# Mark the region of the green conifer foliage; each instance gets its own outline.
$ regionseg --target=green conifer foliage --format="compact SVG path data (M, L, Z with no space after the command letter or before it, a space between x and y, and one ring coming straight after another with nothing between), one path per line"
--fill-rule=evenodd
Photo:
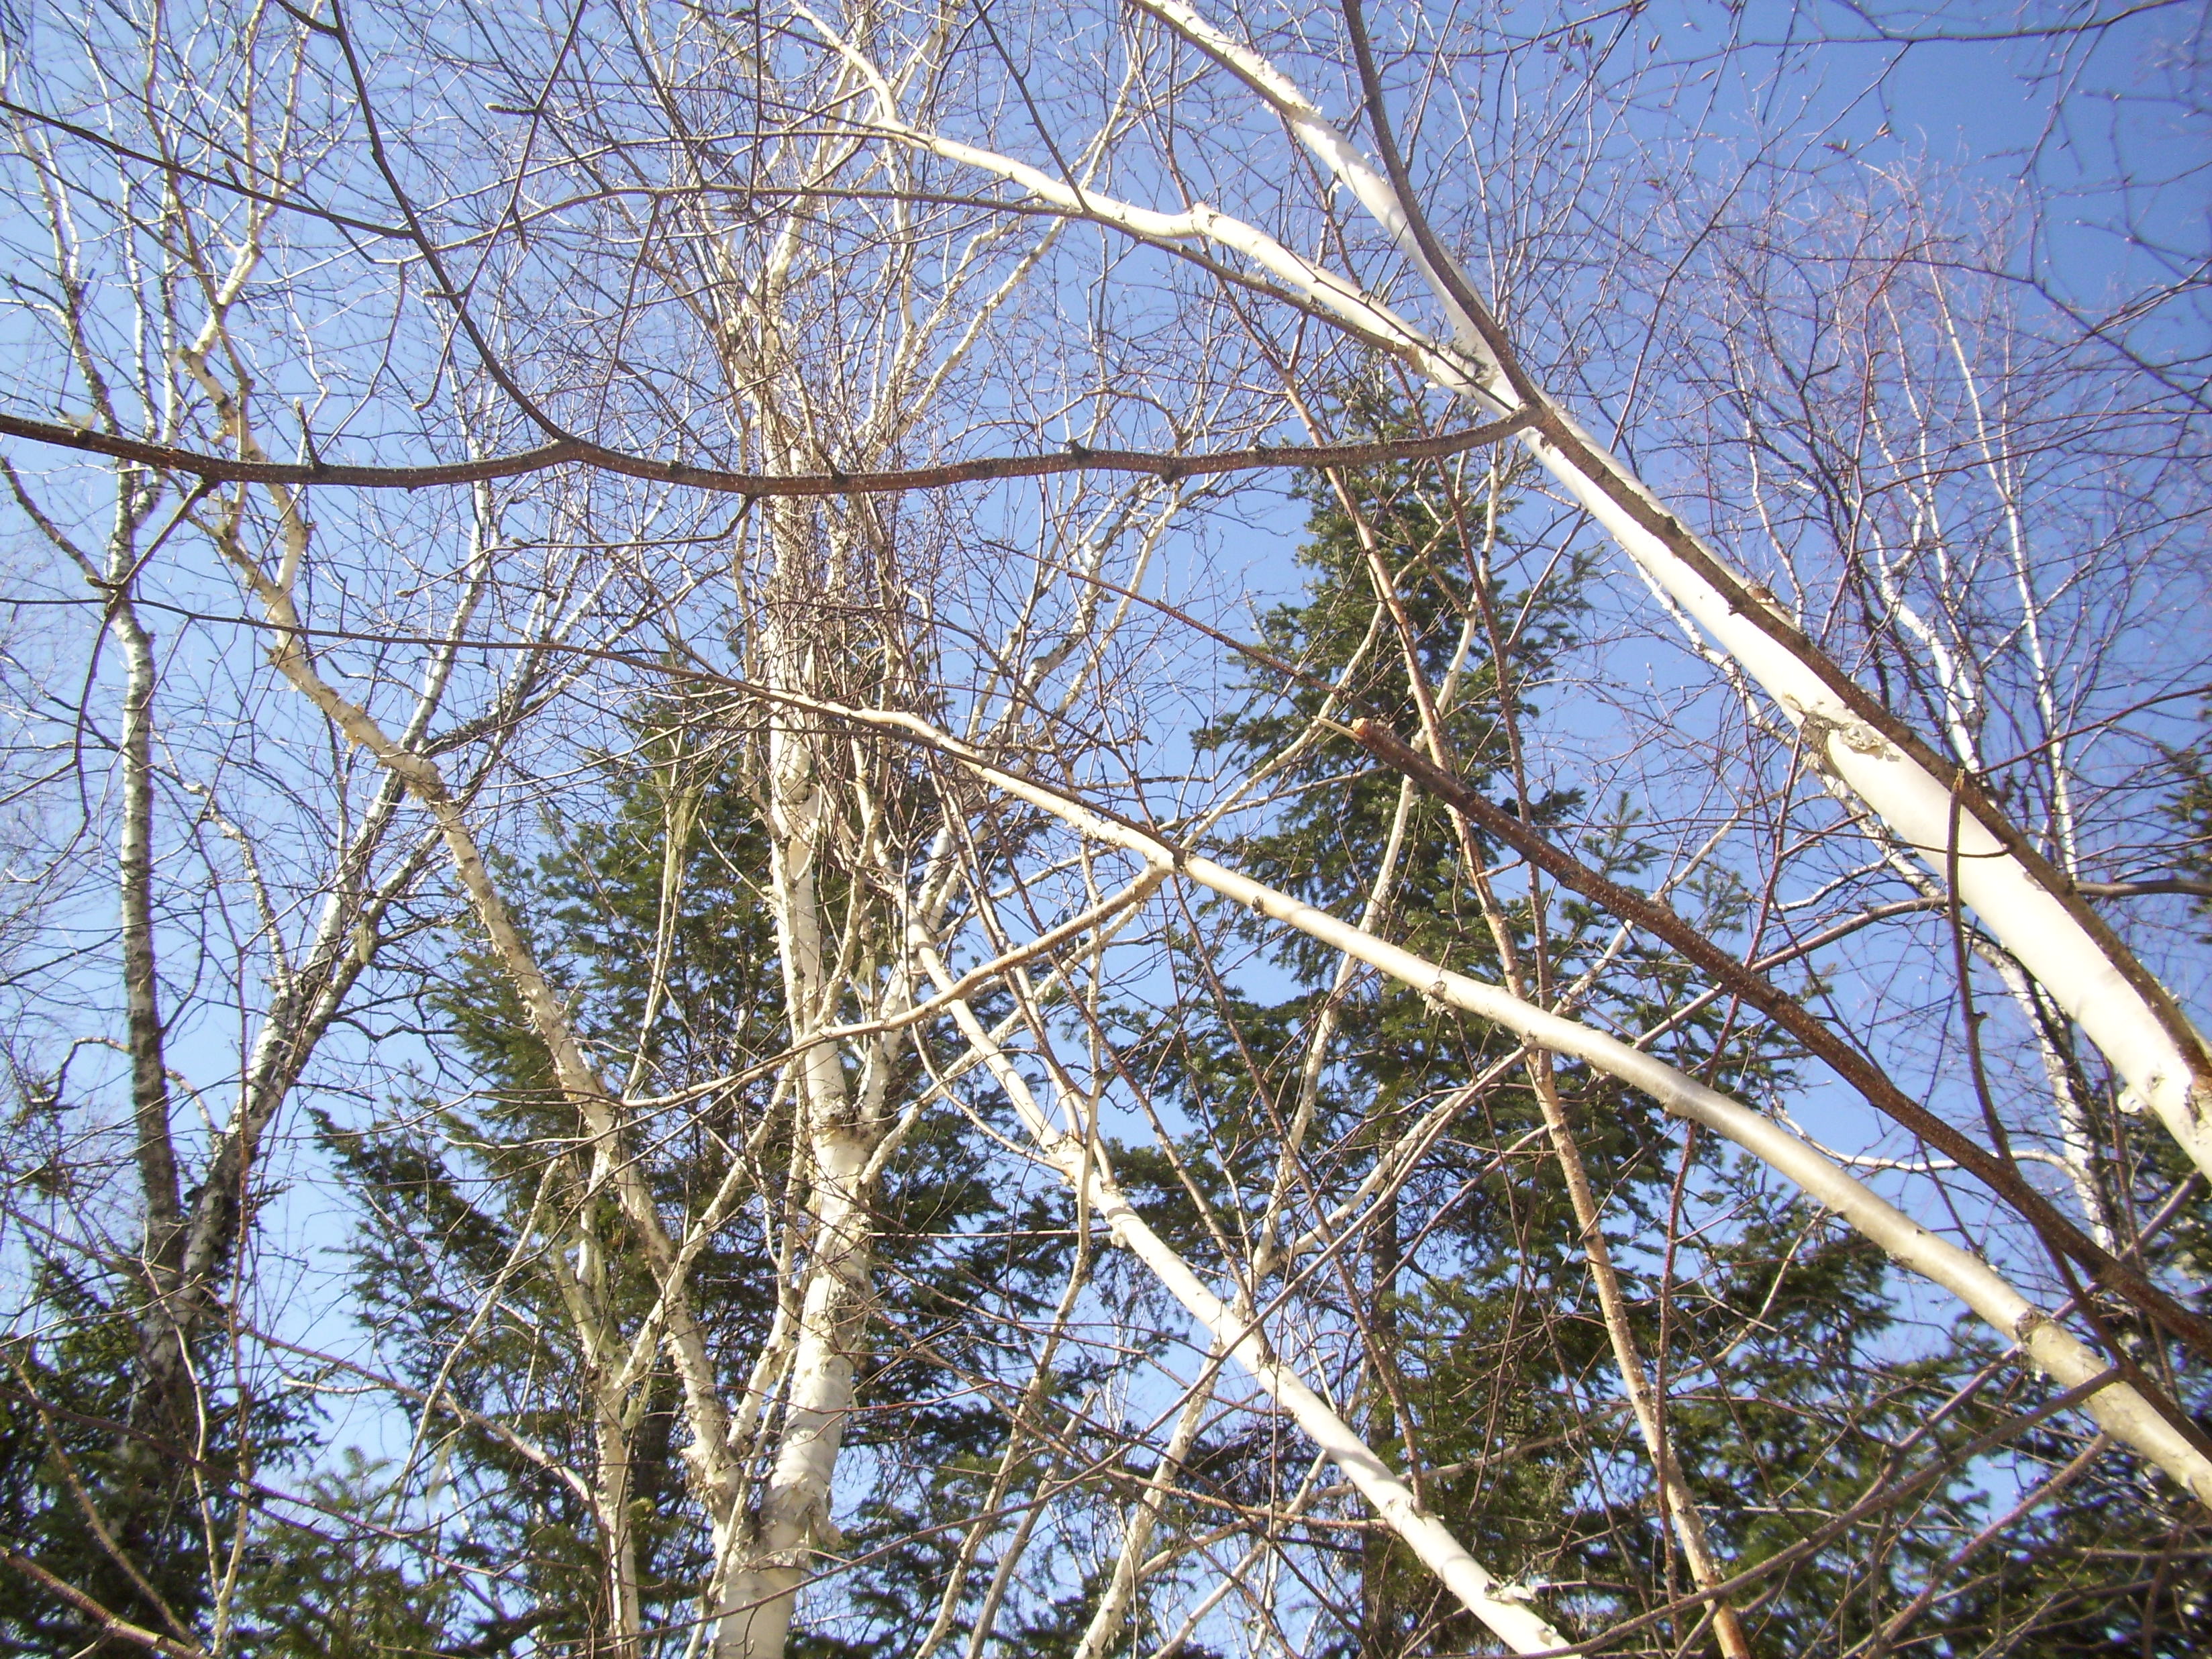
M117 1618L171 1639L188 1639L223 1617L236 1618L237 1567L252 1531L255 1474L314 1447L312 1407L265 1364L247 1360L218 1310L199 1327L191 1346L193 1406L189 1418L148 1408L140 1387L144 1290L125 1264L40 1244L27 1251L27 1316L0 1346L0 1546L91 1598ZM122 1639L103 1636L80 1603L53 1595L41 1581L19 1571L0 1575L0 1653L143 1652ZM57 1105L61 1079L30 1093L28 1115ZM58 1182L83 1183L58 1153L45 1165Z
M577 1122L506 978L487 951L468 951L423 1003L472 1066L479 1086L459 1103L411 1103L362 1133L325 1126L326 1143L365 1198L356 1287L386 1362L410 1389L441 1387L470 1419L436 1423L432 1437L457 1526L441 1548L463 1572L444 1590L446 1652L586 1655L605 1648L606 1541L577 1494L517 1442L574 1471L593 1465L586 1369L552 1253L574 1222ZM556 967L585 1041L649 1080L639 1092L676 1097L638 1152L673 1215L696 1212L741 1158L774 1203L787 1191L790 1144L772 1069L733 1089L695 1086L750 1070L787 1042L775 932L764 899L769 855L756 807L731 760L667 763L669 738L601 778L605 811L547 826L553 848L531 869L502 871L542 960ZM1068 1267L1063 1236L1044 1214L1012 1213L962 1143L967 1121L944 1104L921 1112L876 1191L876 1340L856 1385L864 1408L848 1432L841 1467L842 1556L858 1564L810 1594L790 1650L803 1656L893 1654L933 1616L965 1516L981 1502L1006 1439L1003 1416L981 1383L1026 1360L1018 1322L1048 1314ZM702 1509L687 1484L679 1384L663 1357L639 1392L629 1449L632 1524L648 1652L682 1652L713 1564ZM734 1399L775 1317L780 1271L756 1202L701 1250L691 1277L708 1344ZM598 1200L597 1228L607 1244L599 1293L616 1329L633 1333L653 1300L650 1279L611 1201ZM664 905L672 903L661 998L649 994ZM891 1087L894 1106L927 1081L915 1064ZM670 874L671 824L681 868Z
M1496 1073L1322 1279L1305 1279L1358 1334L1352 1394L1371 1444L1422 1476L1421 1498L1486 1565L1547 1590L1544 1605L1591 1634L1692 1589L1664 1525L1536 1098L1507 1035L1393 984L1356 976L1340 999L1298 1220L1324 1212L1422 1112L1474 1079ZM1426 682L1457 775L1616 878L1632 878L1650 861L1626 805L1608 814L1516 772L1514 733L1573 692L1559 680L1583 620L1585 568L1514 543L1515 503L1481 487L1420 465L1307 482L1306 592L1264 617L1259 645L1296 675L1255 669L1241 706L1201 734L1201 744L1249 769L1308 739L1271 777L1271 806L1233 847L1237 866L1342 916L1358 916L1383 856L1401 785L1340 730L1310 731L1316 715L1364 716L1416 741L1422 730L1407 656ZM1915 1362L1892 1340L1887 1263L1705 1140L1692 1146L1645 1100L1575 1066L1555 1072L1631 1295L1637 1339L1668 1386L1668 1426L1717 1540L1740 1571L1797 1543L1875 1477L1883 1453L1948 1392L1979 1349ZM1201 1125L1191 1145L1219 1154L1248 1190L1261 1190L1336 962L1313 941L1216 910L1213 924L1259 945L1246 991L1216 974L1209 940L1186 939L1188 980L1212 989L1152 1028L1149 1080ZM1320 1545L1334 1573L1340 1653L1363 1658L1485 1650L1486 1634L1388 1534L1371 1528ZM1495 981L1506 970L1450 822L1436 802L1416 798L1377 928L1427 958ZM1538 907L1507 854L1476 838L1520 972L1565 987L1612 940L1613 920L1553 891ZM1852 1544L1798 1565L1751 1613L1757 1638L1779 1653L1849 1647ZM1717 1005L1674 1027L1660 1048L1722 1087L1756 1097L1793 1080L1788 1042ZM1633 941L1589 1008L1632 1032L1656 1024L1701 988L1664 950ZM1743 893L1718 876L1691 890L1704 926L1722 934L1743 920ZM1361 392L1352 404L1376 432L1407 430L1410 415L1382 392ZM1368 547L1377 550L1413 636L1409 653L1379 599ZM1686 1212L1718 1219L1691 1245L1668 1249ZM1905 1536L1893 1559L1906 1571L1933 1547Z

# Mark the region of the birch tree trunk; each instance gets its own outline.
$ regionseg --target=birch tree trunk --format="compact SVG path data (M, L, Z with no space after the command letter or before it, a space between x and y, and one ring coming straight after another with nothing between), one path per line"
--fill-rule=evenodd
M125 669L119 748L121 802L118 861L131 1095L143 1231L140 1249L147 1301L142 1324L143 1371L131 1425L167 1435L186 1434L192 1419L186 1326L177 1298L184 1283L186 1222L170 1123L171 1107L160 1000L154 897L154 741L157 665L153 640L137 620L130 587L137 550L132 521L143 519L152 501L125 479L107 569L112 632L122 651ZM129 1454L142 1452L136 1440L126 1443Z
M830 1513L835 1469L853 1403L855 1365L866 1336L871 1241L866 1176L883 1130L888 1055L878 1046L855 1094L848 1083L840 1044L817 1040L835 1022L842 987L827 942L819 876L829 836L811 735L779 725L769 731L768 771L774 905L803 1108L801 1145L806 1174L806 1262L776 1449L755 1518L744 1521L714 1640L717 1659L772 1659L784 1650L799 1590L817 1553L835 1549L839 1537ZM772 638L769 650L780 691L800 690L811 641Z

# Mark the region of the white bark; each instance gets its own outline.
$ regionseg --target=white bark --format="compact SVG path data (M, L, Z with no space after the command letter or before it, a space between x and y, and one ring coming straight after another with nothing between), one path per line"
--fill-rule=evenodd
M137 1407L158 1414L169 1411L186 1365L186 1335L175 1305L184 1219L170 1122L170 1103L159 996L153 901L153 703L156 665L151 637L139 623L129 592L118 586L112 595L110 630L123 650L125 678L119 747L122 800L118 849L124 985L143 1225L140 1249L148 1304L143 1334L146 1372ZM110 568L114 580L125 580L133 556L130 541L119 530Z
M2108 1374L2096 1357L1977 1255L1930 1233L1791 1132L1664 1062L1599 1030L1528 1004L1499 988L1449 970L1204 857L1180 852L1143 830L1102 816L1055 793L996 767L960 743L911 716L890 712L842 709L847 718L920 736L995 786L1054 815L1095 840L1115 845L1362 961L1438 1002L1496 1022L1545 1049L1578 1059L1647 1094L1668 1111L1708 1127L1760 1159L1881 1247L1892 1259L1952 1292L2063 1388L2076 1388ZM2114 1379L2088 1395L2081 1407L2105 1428L2212 1508L2212 1462L2130 1386ZM1211 1299L1194 1279L1189 1288Z
M1649 1094L1669 1112L1698 1121L1752 1152L1878 1243L1896 1261L1953 1292L2063 1387L2076 1388L2107 1369L1979 1258L1929 1232L1786 1129L1659 1060L1595 1030L1517 1001L1498 988L1444 969L1380 940L1359 938L1336 919L1202 859L1184 860L1182 872L1212 890L1346 951L1442 1002L1498 1022L1548 1049L1580 1059ZM2212 1506L2212 1461L2209 1461L2129 1386L2116 1382L2087 1398L2083 1407L2109 1431L2163 1469L2209 1506Z
M1021 1075L963 1000L951 1000L949 1007L964 1037L982 1058L1048 1164L1079 1193L1121 1245L1137 1257L1340 1468L1377 1513L1471 1612L1517 1653L1540 1653L1568 1644L1522 1599L1525 1593L1492 1576L1473 1558L1440 1521L1420 1506L1412 1489L1298 1374L1273 1353L1257 1328L1206 1287L1188 1265L1152 1231L1126 1200L1089 1137L1056 1128L1040 1108ZM942 988L953 978L926 940L916 940L915 947L931 978Z
M810 1216L814 1233L780 1437L756 1533L744 1543L722 1599L714 1644L716 1659L763 1659L781 1653L808 1563L817 1550L835 1547L838 1539L829 1513L832 1477L852 1407L854 1361L866 1309L870 1239L861 1189L872 1139L817 1125L809 1139L813 1163Z
M772 898L799 1100L799 1150L806 1176L805 1264L775 1449L757 1516L728 1515L732 1565L719 1601L714 1650L716 1659L774 1659L783 1651L810 1560L840 1540L830 1512L836 1467L854 1404L854 1376L868 1316L872 1230L866 1200L874 1152L888 1125L884 1109L893 1030L909 999L905 967L891 966L857 1091L848 1083L841 1044L817 1039L833 1023L856 927L865 931L870 920L848 915L833 953L819 879L830 839L829 805L814 750L818 737L780 720L769 732L767 783ZM810 679L817 646L772 623L763 653L779 684L794 689ZM806 572L780 573L794 587Z
M1958 885L1962 900L2082 1029L2202 1170L2212 1174L2212 1132L2199 1054L2189 1056L2150 1003L2069 909L1972 813L1954 811L1954 789L1870 727L1835 692L1820 668L1761 629L1548 444L1534 440L1529 447L1629 553L1805 728L1815 753L1937 873L1945 871L1956 823Z
M835 1536L828 1514L830 1481L852 1399L854 1325L864 1310L870 1243L860 1185L872 1141L854 1121L840 1054L832 1043L803 1047L793 1060L799 1079L801 1142L808 1164L808 1261L797 1321L781 1436L757 1523L742 1542L725 1590L714 1648L718 1659L763 1659L781 1653L811 1551ZM769 733L769 780L774 910L792 1036L801 1042L826 1021L830 1000L817 873L823 805L805 736L781 724Z

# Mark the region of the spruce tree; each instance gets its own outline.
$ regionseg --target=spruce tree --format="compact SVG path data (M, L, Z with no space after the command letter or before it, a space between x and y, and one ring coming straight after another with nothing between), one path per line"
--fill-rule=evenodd
M422 996L426 1010L471 1066L477 1087L459 1101L406 1103L365 1129L325 1123L325 1142L363 1200L356 1255L357 1291L386 1364L412 1390L441 1386L471 1421L436 1425L443 1477L468 1525L440 1546L496 1593L447 1595L444 1652L585 1655L604 1650L605 1541L576 1494L492 1423L575 1470L591 1467L586 1366L547 1248L523 1236L574 1196L550 1161L579 1130L507 979L486 951L465 951ZM603 810L545 826L550 848L529 868L502 871L542 960L560 965L580 1033L605 1053L641 1054L653 1093L679 1097L641 1158L672 1205L714 1189L739 1156L757 1158L771 1191L788 1164L787 1138L756 1134L775 1087L773 1070L733 1090L698 1087L781 1050L786 1030L775 932L763 903L769 856L758 813L732 762L671 765L665 736L603 770ZM824 1659L901 1652L934 1614L964 1516L978 1504L1004 1447L1005 1422L973 1380L991 1377L1019 1351L1012 1321L1046 1315L1068 1265L1053 1216L1006 1212L1000 1196L963 1148L967 1121L943 1103L920 1114L877 1188L876 1348L857 1385L864 1409L847 1431L841 1553L860 1564L815 1595L789 1651ZM678 1381L657 1359L633 1438L629 1485L647 1652L683 1652L714 1564L699 1506L687 1499ZM707 1244L692 1270L699 1314L734 1393L775 1319L779 1285L755 1206ZM650 1282L610 1208L603 1297L621 1330L633 1331L653 1299ZM660 998L650 994L663 906L673 902ZM666 871L671 822L681 826L680 880ZM918 1066L892 1089L895 1101L927 1081Z
M1692 1589L1671 1556L1647 1459L1628 1411L1539 1103L1525 1073L1510 1068L1479 1094L1338 1262L1333 1304L1360 1338L1358 1403L1370 1444L1426 1474L1421 1495L1480 1559L1523 1581L1556 1586L1546 1601L1589 1634ZM1408 664L1421 676L1456 775L1617 878L1633 879L1655 857L1627 807L1596 813L1577 793L1524 785L1515 767L1515 730L1539 721L1579 641L1588 568L1513 542L1514 503L1498 502L1495 541L1481 494L1421 463L1306 480L1305 592L1264 616L1243 702L1199 739L1242 770L1304 744L1270 777L1274 805L1236 842L1234 864L1343 917L1358 916L1388 844L1401 786L1341 729L1358 715L1419 742L1425 721ZM1881 1449L1954 1382L1967 1357L1917 1362L1892 1357L1887 1263L1861 1239L1831 1228L1704 1139L1683 1173L1692 1208L1733 1217L1694 1249L1701 1294L1662 1304L1659 1282L1683 1136L1649 1101L1576 1065L1553 1070L1630 1291L1638 1342L1674 1370L1668 1427L1717 1537L1739 1570L1802 1540L1830 1500L1840 1508L1878 1468ZM1192 1147L1249 1146L1239 1179L1264 1191L1271 1135L1291 1118L1304 1052L1330 994L1336 961L1312 940L1217 911L1215 923L1259 948L1267 995L1227 985L1158 1031L1150 1073L1201 1126ZM1338 1000L1312 1142L1312 1209L1354 1186L1424 1108L1510 1058L1511 1037L1392 983L1356 977ZM1555 893L1536 908L1525 884L1496 886L1487 917L1465 855L1498 867L1510 854L1455 828L1437 803L1416 795L1378 929L1425 957L1492 981L1504 976L1504 948L1564 986L1610 940L1613 920ZM1486 1635L1387 1533L1363 1531L1356 1549L1334 1546L1343 1634L1333 1651L1364 1659L1480 1649ZM1756 1096L1791 1081L1797 1057L1777 1032L1712 1008L1675 1024L1660 1050L1725 1089ZM1832 1616L1850 1577L1842 1549L1799 1568L1753 1621L1775 1650L1811 1651L1839 1636ZM1664 950L1638 940L1602 991L1601 1016L1631 1031L1657 1024L1700 987ZM1403 435L1415 412L1372 386L1354 393L1347 413L1375 435ZM1693 890L1701 924L1722 936L1744 919L1742 890L1718 877ZM1206 983L1212 942L1188 939L1187 972ZM1723 1376L1696 1364L1737 1336ZM1391 616L1375 574L1379 562L1403 621ZM1920 1561L1930 1547L1908 1538L1898 1559ZM1271 1127L1238 1140L1237 1118Z

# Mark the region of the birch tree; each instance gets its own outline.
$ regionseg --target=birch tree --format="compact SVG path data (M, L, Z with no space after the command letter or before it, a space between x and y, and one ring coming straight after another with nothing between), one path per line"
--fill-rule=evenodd
M43 1461L9 1496L9 1638L198 1654L395 1644L489 1653L1721 1651L2005 1650L2099 1629L2165 1652L2201 1636L2211 1334L2194 1247L2212 1139L2176 761L2203 686L2201 401L2176 338L2191 279L2159 276L2095 317L2057 297L2000 200L1885 142L1820 79L1933 45L1869 15L1864 48L1691 10L1559 17L1131 8L353 9L331 1L220 17L156 3L7 36L19 391L0 412L23 563L12 649L25 881L9 1160L10 1444ZM2086 77L2106 50L2184 51L2158 15L1990 30Z

